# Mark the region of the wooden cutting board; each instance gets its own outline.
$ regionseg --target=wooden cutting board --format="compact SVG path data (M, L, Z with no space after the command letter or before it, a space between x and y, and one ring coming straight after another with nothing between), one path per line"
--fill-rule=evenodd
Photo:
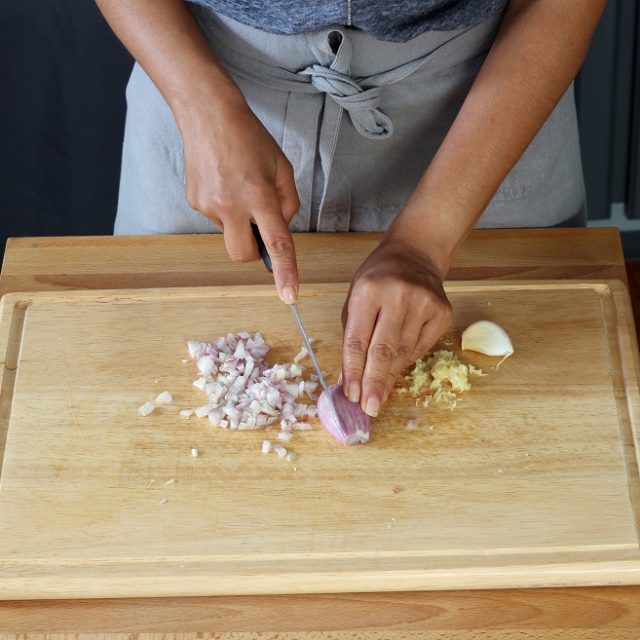
M0 444L6 441L0 486L0 599L25 598L282 593L640 583L638 443L638 357L627 292L619 282L451 283L447 289L456 312L448 338L463 360L481 367L490 375L477 379L453 411L442 408L417 409L406 396L394 394L378 420L370 444L344 448L320 428L296 436L287 446L299 455L293 464L259 451L265 432L232 432L212 428L206 420L178 418L178 410L203 403L191 383L196 376L193 362L184 363L187 339L212 340L228 331L261 330L272 346L272 361L291 360L301 346L294 320L269 286L10 294L3 299L0 320L0 357L5 361L0 388ZM326 371L339 371L341 329L339 319L347 284L306 285L299 305L310 334L318 339L318 356ZM477 319L495 320L511 334L517 352L496 371L496 359L458 350L460 330ZM142 418L136 408L165 389L174 393L175 403ZM417 430L404 427L408 418L418 418Z

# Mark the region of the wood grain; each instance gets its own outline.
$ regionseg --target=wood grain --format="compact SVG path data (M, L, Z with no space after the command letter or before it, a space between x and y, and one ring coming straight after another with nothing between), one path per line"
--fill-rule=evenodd
M626 264L630 298L631 299L638 337L640 340L640 261L633 261Z
M321 429L298 435L287 446L299 456L294 465L258 453L265 433L212 430L207 420L180 421L178 411L204 402L190 382L197 375L182 363L188 337L215 338L237 330L261 330L272 346L274 362L293 359L300 341L289 311L270 286L34 293L5 295L0 325L0 351L16 374L11 393L2 396L12 407L0 491L0 595L4 598L282 593L639 583L640 555L636 528L640 511L640 489L633 436L640 407L637 362L629 346L635 339L625 290L619 282L536 282L524 283L454 282L446 286L456 317L447 339L465 360L488 371L453 411L435 406L419 411L407 395L395 394L376 423L372 441L365 447L341 447ZM299 303L309 332L318 339L318 357L330 373L340 370L340 312L349 284L306 286ZM494 319L507 328L518 349L497 372L494 359L458 350L461 330L479 317ZM141 419L135 408L166 387L178 402ZM404 423L417 417L418 429L407 432ZM193 445L204 453L196 461L189 455Z
M31 633L30 638L166 638L170 640L214 637L225 638L361 639L366 638L426 638L456 640L556 640L636 640L640 635L640 588L634 587L588 588L319 595L99 600L11 601L0 603L0 632ZM161 285L176 286L238 282L243 266L229 264L216 237L204 252L194 252L189 237L128 239L108 238L15 239L10 241L0 282L0 292L73 288L94 288ZM474 233L464 246L450 277L472 279L491 271L492 277L611 278L626 279L618 230L554 230L485 231ZM338 235L318 240L316 249L327 259L339 253L340 278L353 271L365 251L349 251L351 239ZM326 265L309 260L305 278L326 271ZM247 265L258 282L264 282L265 275L258 265ZM308 260L304 246L297 240L300 260Z
M9 239L2 271L1 292L61 289L162 287L269 283L273 280L261 263L232 264L227 257L221 236L211 235L179 235L147 237L30 238ZM454 280L509 278L516 279L574 278L589 279L612 278L626 280L619 233L614 229L533 229L529 230L484 230L472 232L458 254L448 278ZM381 235L376 233L351 233L347 234L295 234L301 282L347 282L365 257L379 242Z
M271 596L153 599L84 600L76 604L62 601L11 601L3 604L1 630L10 633L29 632L40 639L58 633L72 640L80 630L94 634L121 633L123 638L139 640L138 634L154 632L170 639L172 631L186 633L185 638L333 638L341 640L355 638L457 638L466 640L516 638L604 639L616 638L616 633L627 634L618 637L636 640L640 621L636 589L628 587L566 589L447 591L419 593L365 593L300 596ZM200 635L207 630L221 635Z
M485 640L488 636L484 630L448 630L444 631L422 630L374 630L366 629L355 631L283 632L228 632L136 633L116 634L106 633L88 634L2 634L1 640L85 640L92 638L103 640L185 640L189 639L202 640L298 640L302 637L314 640ZM638 640L634 631L614 630L593 630L589 629L571 630L564 628L555 629L535 630L526 629L492 630L491 637L500 640L564 640L569 637L573 640Z

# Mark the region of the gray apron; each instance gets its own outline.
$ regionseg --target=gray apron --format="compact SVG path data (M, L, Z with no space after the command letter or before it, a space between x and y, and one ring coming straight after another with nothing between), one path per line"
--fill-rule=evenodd
M445 137L492 43L501 21L499 16L477 26L448 32L427 32L405 43L383 42L355 29L339 26L293 36L265 33L200 7L193 7L194 14L215 55L234 77L252 109L291 161L302 206L290 226L294 231L384 231L400 211ZM120 189L115 233L123 235L216 232L214 225L187 205L184 188L182 141L170 108L142 69L136 64L127 88L127 110ZM479 220L477 227L531 227L583 222L585 197L572 86L506 179Z

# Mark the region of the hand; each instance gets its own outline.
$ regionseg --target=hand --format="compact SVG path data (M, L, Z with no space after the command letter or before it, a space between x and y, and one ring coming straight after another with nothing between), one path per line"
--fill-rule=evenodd
M298 291L298 277L294 246L288 224L298 210L300 205L291 165L275 141L241 98L223 101L218 97L217 101L179 121L183 137L186 195L190 206L204 215L223 231L226 248L231 260L243 262L259 258L255 240L250 225L254 221L259 228L272 260L276 287L281 298L288 303L295 301Z
M385 239L367 258L356 273L342 312L344 334L342 375L344 391L351 401L360 402L362 409L372 417L377 416L381 405L386 400L402 370L430 350L449 325L453 311L442 286L443 276L428 257L406 243L395 239Z

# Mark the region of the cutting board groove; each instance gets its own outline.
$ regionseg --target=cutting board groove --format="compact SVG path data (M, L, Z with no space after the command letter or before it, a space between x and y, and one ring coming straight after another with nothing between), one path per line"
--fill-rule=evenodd
M5 324L8 335L4 336L0 332L0 344L6 344L6 348L3 348L0 354L4 356L1 362L0 375L0 461L3 460L7 429L10 417L11 406L18 362L18 356L20 344L20 336L22 332L27 309L29 305L29 301L20 301L15 303L9 313L11 321ZM6 304L4 297L0 305L0 317L4 316ZM4 331L4 327L0 325L0 331Z
M269 286L252 286L9 294L0 305L0 452L6 443L0 480L0 598L147 596L619 584L640 582L638 439L638 353L626 289L618 282L454 282L446 286L456 313L448 337L463 360L485 368L489 376L475 379L454 412L435 407L418 411L407 397L395 393L377 422L370 445L345 448L332 441L322 428L296 436L289 446L300 455L294 465L258 453L265 432L232 433L210 428L205 420L180 421L178 409L203 403L192 386L194 364L182 364L187 338L212 339L228 331L261 330L273 346L272 361L290 360L301 346L292 318ZM299 303L324 368L334 373L340 369L340 310L348 284L307 285ZM494 358L459 351L459 332L473 320L489 318L504 326L515 341L516 353L496 371ZM166 388L175 393L176 403L142 419L135 408ZM408 417L419 418L416 431L403 428ZM192 445L202 450L200 459L190 458Z

